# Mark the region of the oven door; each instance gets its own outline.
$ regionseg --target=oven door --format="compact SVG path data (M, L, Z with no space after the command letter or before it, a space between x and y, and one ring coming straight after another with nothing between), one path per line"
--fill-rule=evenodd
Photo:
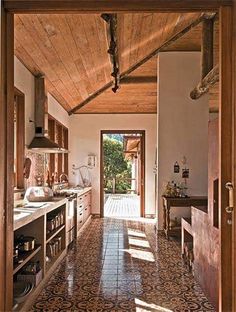
M74 227L75 223L75 211L77 202L77 198L72 198L74 199L69 200L68 207L68 217L67 215L68 222L68 226L67 231L69 231Z

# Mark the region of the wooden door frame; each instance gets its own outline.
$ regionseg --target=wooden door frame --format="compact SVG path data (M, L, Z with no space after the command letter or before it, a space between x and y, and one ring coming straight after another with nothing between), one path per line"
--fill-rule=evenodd
M221 198L221 222L224 228L226 218L224 210L228 203L228 194L224 187L224 183L233 178L228 170L224 174L224 166L227 161L232 161L232 159L226 155L230 153L229 149L232 143L231 139L235 141L235 136L229 135L229 130L232 132L233 127L229 129L229 113L235 112L234 108L236 104L235 97L231 107L233 94L232 85L229 80L229 75L233 74L233 79L236 72L236 66L233 64L227 48L233 40L233 48L236 44L236 39L231 36L230 21L228 18L231 12L232 0L175 0L132 0L128 1L124 0L70 0L66 1L62 0L43 0L39 1L29 0L2 0L1 5L1 76L0 86L1 92L0 115L0 173L0 216L1 220L0 225L0 277L0 311L10 311L12 302L12 279L13 265L11 260L13 252L12 248L13 242L13 165L14 161L13 156L13 123L14 67L14 13L90 13L115 12L119 13L146 12L154 13L157 12L186 12L214 10L219 10L221 18L224 23L224 36L221 36L221 45L220 96L224 101L221 107L223 113L220 127L221 131L220 135L222 144L221 154L220 182ZM230 305L227 286L229 279L229 271L223 267L228 263L226 258L229 257L229 245L224 241L221 245L221 253L223 261L221 264L221 277L220 282L221 286L220 303L219 311L227 311L226 308ZM229 236L226 232L221 235L221 241ZM235 295L236 274L234 274L233 286ZM234 246L234 262L236 261L236 251ZM236 225L236 212L233 216ZM231 109L227 111L226 106L230 106ZM236 21L236 12L233 20ZM223 37L228 38L228 43Z
M229 6L220 10L219 15L219 48L219 59L220 77L219 82L220 90L219 125L219 202L221 206L219 214L220 242L220 278L219 283L220 287L219 296L219 303L221 311L231 311L233 298L232 275L233 274L232 263L232 226L228 224L228 220L232 217L227 214L225 209L229 204L229 195L225 186L227 182L232 182L234 169L233 168L233 126L234 122L233 117L234 105L232 99L232 95L233 91L232 86L232 55L228 52L232 50L232 10ZM232 288L232 292L228 290Z
M14 40L14 18L13 14L6 12L1 6L1 33L0 37L1 43L1 78L0 85L1 91L0 114L0 173L0 229L0 284L0 311L10 311L12 308L13 290L13 280L12 276L13 272L13 206L14 180Z
M100 216L104 218L104 187L103 178L104 174L103 167L103 135L106 134L141 134L141 182L140 203L140 215L141 217L145 217L145 130L101 130L100 135Z

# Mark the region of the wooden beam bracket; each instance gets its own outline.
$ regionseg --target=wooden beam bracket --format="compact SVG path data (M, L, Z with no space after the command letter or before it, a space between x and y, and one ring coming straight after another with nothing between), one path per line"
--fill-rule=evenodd
M202 25L202 43L201 47L202 57L202 79L212 70L214 61L214 18L207 18L207 17L203 20Z
M219 65L217 64L201 81L191 92L190 95L191 99L195 100L200 98L203 94L207 93L212 86L219 81Z
M101 15L102 19L107 23L107 33L109 44L108 53L110 56L110 58L113 70L111 74L112 77L114 77L114 86L112 90L115 94L118 89L119 89L120 77L119 62L118 55L117 34L117 14L109 14L105 13Z

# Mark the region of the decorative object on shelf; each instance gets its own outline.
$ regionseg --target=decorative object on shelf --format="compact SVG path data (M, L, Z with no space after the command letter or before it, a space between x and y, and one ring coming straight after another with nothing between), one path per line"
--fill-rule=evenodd
M174 173L179 173L180 171L180 167L177 161L176 161L174 165Z
M40 174L39 174L35 176L36 185L38 186L42 186L44 181L43 176Z
M96 167L96 156L92 154L89 154L88 156L87 163L88 167L92 169L92 168Z
M27 236L21 235L21 236L17 238L17 242L19 245L19 246L18 250L22 252L29 251L30 251L34 250L35 246L36 240L35 238L31 236Z
M46 225L47 230L47 234L52 232L53 231L57 229L63 225L64 225L64 215L62 211L59 212L50 214L47 219L47 227Z
M186 192L187 188L185 184L186 183L180 183L173 181L169 181L166 186L163 195L167 197L186 197Z
M170 182L169 180L167 184L164 192L163 195L169 197L175 197L175 193L176 194L174 181Z
M187 180L189 177L189 171L190 171L188 167L187 169L187 160L186 156L183 156L182 163L184 167L182 170L182 177L184 180L184 190L186 197L187 195L187 188L188 190L187 184Z
M52 261L52 259L58 255L61 252L62 248L62 238L59 236L53 239L47 244L46 251L46 255L48 259L48 262Z
M189 178L189 169L188 168L184 168L183 170L182 168L182 178L187 179Z
M79 171L79 182L76 184L79 186L84 187L82 188L91 186L91 174L89 169L90 169L89 167L84 165L77 167L73 164L72 167L73 172L72 170L73 175L75 175L77 170Z
M24 166L24 172L23 172L25 180L26 179L28 179L30 175L31 163L32 163L30 158L28 156L26 159L25 157Z

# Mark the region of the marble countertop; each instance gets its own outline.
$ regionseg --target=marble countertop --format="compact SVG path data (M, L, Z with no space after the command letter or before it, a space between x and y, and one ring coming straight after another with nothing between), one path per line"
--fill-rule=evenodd
M54 197L53 201L47 202L31 202L26 205L25 205L23 200L21 200L15 201L14 206L14 230L16 230L29 223L44 215L53 210L63 205L68 203L68 198L64 197ZM69 191L74 191L80 196L86 193L91 190L91 187L87 187L85 188L80 190L71 188L68 188Z

